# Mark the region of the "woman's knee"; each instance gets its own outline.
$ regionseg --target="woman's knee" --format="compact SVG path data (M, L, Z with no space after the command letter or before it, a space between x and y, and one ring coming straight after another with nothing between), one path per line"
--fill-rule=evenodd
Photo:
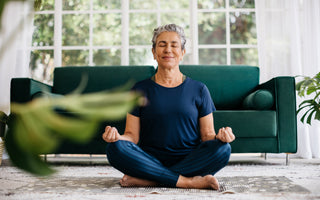
M211 147L211 152L213 152L217 157L216 153L219 153L219 157L224 157L226 162L228 162L231 154L231 145L228 143L222 142L219 140L212 140L210 141L204 142L208 144L205 144Z
M109 159L113 157L119 157L121 153L122 154L125 153L127 150L126 151L128 144L126 144L130 142L126 141L124 141L120 140L115 142L109 143L107 144L106 149L106 154L108 158Z
M225 155L227 159L226 158L226 162L227 164L230 158L231 152L231 145L229 143L225 143L222 147L224 152L225 152Z
M222 148L224 152L227 152L225 153L229 152L230 155L231 151L231 145L228 143L223 142L219 140L210 140L203 143L204 146L209 146L213 148L218 148L218 149Z
M229 154L230 157L231 151L231 145L228 143L224 143L222 147L223 149L224 147L224 151L228 154Z

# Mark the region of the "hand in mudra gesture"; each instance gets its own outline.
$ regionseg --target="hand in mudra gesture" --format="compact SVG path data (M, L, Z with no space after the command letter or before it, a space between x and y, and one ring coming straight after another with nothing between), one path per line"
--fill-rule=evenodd
M103 140L109 143L115 142L119 140L120 139L120 135L118 131L115 127L107 126L106 125L105 131L102 136Z
M229 127L222 127L224 128L220 128L218 134L216 135L216 139L219 139L220 141L229 143L235 140L235 135L233 133L231 128Z

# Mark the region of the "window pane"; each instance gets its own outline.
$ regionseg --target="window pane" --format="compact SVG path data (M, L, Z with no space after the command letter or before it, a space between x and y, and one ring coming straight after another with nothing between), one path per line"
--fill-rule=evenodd
M226 55L226 49L199 49L199 64L208 64L212 65L227 64Z
M171 12L169 13L162 13L161 16L161 24L169 24L173 23L178 25L184 28L185 33L187 37L190 37L190 30L188 21L185 20L188 19L189 19L189 12L177 12L173 13Z
M130 9L156 9L157 7L157 2L154 0L130 0Z
M43 82L50 83L52 82L53 76L54 63L53 50L35 50L31 52L29 68L30 67L31 70L31 75L33 79Z
M90 1L88 0L63 0L63 10L89 10L90 8Z
M201 9L212 9L225 8L225 0L198 0L198 8Z
M67 15L63 15L62 39L62 42L63 46L75 46L88 45L89 37L89 15L81 15L69 14Z
M255 13L250 12L244 13L245 12L238 13L240 12L233 12L235 13L230 13L230 27L231 35L230 33L231 40L231 44L257 44L256 24L255 17Z
M160 8L163 9L188 9L189 7L189 1L184 0L180 0L170 1L168 4L168 0L160 0Z
M151 45L152 36L152 32L156 26L157 22L156 18L156 14L152 13L133 13L131 14L130 15L130 22L129 33L130 45Z
M42 1L39 3L40 5L39 11L41 11L54 10L54 0L44 0L46 1ZM37 6L36 4L35 6Z
M226 42L226 26L225 13L199 13L198 18L198 28L199 36L198 34L199 44L225 44Z
M230 0L230 7L233 8L253 8L255 7L254 0Z
M135 49L130 49L129 54L129 64L132 65L155 65L156 61L153 58L152 52L150 46L150 49L137 48Z
M96 10L100 10L117 9L121 9L121 1L119 0L93 0L93 9Z
M258 52L256 48L245 48L247 49L241 48L243 49L231 49L231 64L236 64L249 65L258 66Z
M100 50L94 50L93 53L93 59L94 65L120 65L121 63L121 50L117 49L102 49Z
M109 45L121 45L121 14L96 14L95 16L94 14L93 35L93 45L103 46L104 45L108 46Z
M62 66L85 66L89 64L89 51L85 50L63 50L62 53Z
M52 46L54 43L54 15L52 14L40 14L34 16L34 29L32 41L33 41L33 46Z

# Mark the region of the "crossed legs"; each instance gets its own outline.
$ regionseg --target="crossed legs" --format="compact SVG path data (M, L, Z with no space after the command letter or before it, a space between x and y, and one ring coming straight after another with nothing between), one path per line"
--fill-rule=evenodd
M162 185L171 187L192 188L202 189L205 188L219 189L219 185L217 180L213 175L218 171L227 165L230 155L231 149L229 143L223 143L217 140L208 141L201 144L180 162L170 167L165 167L159 160L143 151L140 147L131 142L121 140L107 145L107 154L110 164L117 169L125 174L120 181L121 186L155 186Z

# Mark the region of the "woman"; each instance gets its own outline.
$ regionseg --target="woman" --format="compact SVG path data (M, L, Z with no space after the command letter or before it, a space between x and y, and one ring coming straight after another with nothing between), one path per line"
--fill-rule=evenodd
M183 58L186 51L185 46L186 41L183 29L175 24L161 26L154 30L152 53L159 65L156 74L152 77L137 83L132 90L142 91L148 100L147 106L136 108L133 112L127 114L125 132L121 136L115 127L106 126L102 137L107 143L107 156L111 165L125 174L120 181L121 186L154 186L158 185L183 188L206 188L219 189L219 183L213 175L228 164L231 151L229 143L233 141L235 137L230 127L221 128L216 136L215 132L212 113L215 109L207 87L202 83L185 76L179 71L179 63Z

